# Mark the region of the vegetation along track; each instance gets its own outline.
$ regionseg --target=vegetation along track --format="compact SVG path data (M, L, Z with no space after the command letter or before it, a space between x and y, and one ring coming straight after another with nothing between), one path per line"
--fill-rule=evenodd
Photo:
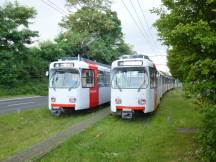
M158 109L155 113L149 114L138 113L133 120L123 120L119 117L111 116L106 117L105 119L84 131L70 138L57 148L44 156L38 161L43 162L58 162L73 161L106 162L108 161L119 162L131 161L136 162L175 162L179 161L190 162L194 162L198 161L196 158L196 153L197 145L193 138L196 133L195 130L199 129L201 121L199 112L197 110L198 108L193 99L184 98L182 90L174 90L167 93L162 100ZM185 130L187 131L180 131Z
M64 140L73 135L80 132L86 128L92 125L98 121L102 119L109 114L109 109L104 107L102 110L101 108L97 109L95 113L91 113L83 111L78 114L75 112L69 116L65 116L58 118L53 117L49 114L48 109L46 112L44 109L34 110L29 110L24 112L20 118L20 114L14 113L5 115L1 117L0 121L3 121L2 126L5 126L1 130L6 133L5 136L7 137L5 142L1 143L0 146L3 152L0 151L1 159L6 159L5 162L14 161L28 161L39 157L44 154L45 154L63 142ZM42 111L42 116L38 120L40 121L36 122L35 120L29 119L28 115L32 116L29 118L37 118ZM12 122L13 126L8 125L4 122L8 117ZM25 124L20 123L21 118L25 120ZM19 123L17 126L13 121L15 117L15 122ZM44 134L43 130L45 131L46 128L46 134ZM19 130L16 130L16 127L19 127ZM43 118L46 118L44 122ZM8 156L12 156L8 158ZM14 130L15 132L11 131ZM30 115L33 114L33 116Z

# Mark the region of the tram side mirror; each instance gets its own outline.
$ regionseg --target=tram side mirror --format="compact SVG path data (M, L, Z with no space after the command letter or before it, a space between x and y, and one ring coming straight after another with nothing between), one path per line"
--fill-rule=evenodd
M48 72L47 70L45 75L48 77L49 75L49 70Z

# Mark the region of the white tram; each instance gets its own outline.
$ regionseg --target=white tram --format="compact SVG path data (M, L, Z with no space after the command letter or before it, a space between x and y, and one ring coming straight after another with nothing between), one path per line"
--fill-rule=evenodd
M155 111L159 103L161 98L165 92L175 87L175 80L170 76L168 76L161 72L157 71L155 64L147 56L143 55L124 55L117 60L112 63L111 72L111 112L114 114L120 115L124 118L132 118L133 113L136 111L141 111L147 113Z
M110 67L106 65L98 63L99 62L89 60L82 58L65 58L51 63L49 69L49 95L48 100L49 108L55 116L59 116L63 112L67 110L80 110L97 107L99 105L106 103L110 101Z

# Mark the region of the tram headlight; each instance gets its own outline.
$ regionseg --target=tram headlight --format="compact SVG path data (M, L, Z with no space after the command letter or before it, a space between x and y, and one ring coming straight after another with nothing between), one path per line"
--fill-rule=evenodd
M69 102L71 103L75 103L76 102L76 98L69 98Z
M52 97L51 100L51 102L56 102L56 98L54 97Z
M115 100L115 104L121 104L122 102L123 101L119 98L116 98Z
M144 99L138 99L138 104L141 105L145 105L146 104L146 100Z

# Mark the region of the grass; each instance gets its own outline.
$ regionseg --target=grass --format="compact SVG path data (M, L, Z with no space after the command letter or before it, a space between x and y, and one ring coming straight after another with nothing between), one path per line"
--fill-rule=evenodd
M7 157L27 148L36 143L42 140L44 140L62 130L67 127L71 126L73 124L85 119L90 116L95 114L88 111L73 112L71 115L65 115L59 118L53 117L47 108L42 108L40 109L28 110L5 114L0 116L0 160L7 158Z
M106 118L101 122L96 124L92 127L79 134L76 135L69 139L63 144L39 160L41 162L63 162L68 161L99 162L114 161L123 162L127 161L144 162L178 162L186 161L190 162L197 161L194 154L197 146L194 140L194 133L179 133L175 130L178 128L199 128L201 124L200 118L201 117L193 100L184 98L181 90L176 90L168 93L163 99L158 110L154 113L149 115L138 114L134 120L129 121L120 119L119 117L110 116Z

